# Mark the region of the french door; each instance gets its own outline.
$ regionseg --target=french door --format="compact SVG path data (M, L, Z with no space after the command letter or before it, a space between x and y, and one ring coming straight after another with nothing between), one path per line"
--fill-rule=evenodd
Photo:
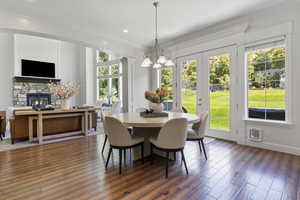
M178 59L176 70L176 106L185 108L188 113L195 114L207 111L209 114L209 118L207 126L208 128L206 134L210 136L227 139L234 139L232 128L233 128L232 117L235 111L234 106L234 98L235 94L232 88L236 86L232 82L235 74L234 72L236 55L234 47L227 47L215 50L208 51L191 56Z

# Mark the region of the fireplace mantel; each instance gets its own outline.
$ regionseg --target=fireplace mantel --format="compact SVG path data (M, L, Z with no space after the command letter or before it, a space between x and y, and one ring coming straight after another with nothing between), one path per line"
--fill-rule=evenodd
M39 83L46 83L55 82L59 82L62 80L60 79L47 78L37 77L31 77L19 76L15 76L14 79L15 82L24 82Z

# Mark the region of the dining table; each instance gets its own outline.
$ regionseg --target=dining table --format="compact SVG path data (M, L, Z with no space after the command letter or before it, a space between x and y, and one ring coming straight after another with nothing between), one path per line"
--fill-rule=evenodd
M141 113L135 112L130 112L126 113L114 114L113 117L119 119L124 126L132 129L133 136L144 137L145 141L144 142L144 155L149 157L150 153L150 146L149 137L157 137L161 128L170 120L178 118L183 118L187 119L189 125L200 121L200 117L198 115L185 113L175 112L165 112L169 115L162 117L149 117L141 116ZM140 150L134 149L131 156L134 161L140 159ZM159 151L154 149L154 153L161 156L166 156ZM172 135L170 135L170 140L172 139Z

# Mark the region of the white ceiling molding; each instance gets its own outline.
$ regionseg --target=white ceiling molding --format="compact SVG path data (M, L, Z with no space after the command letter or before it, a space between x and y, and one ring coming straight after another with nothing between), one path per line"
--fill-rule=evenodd
M285 22L287 23L280 24L275 26L267 27L264 29L257 31L249 32L245 35L243 44L252 43L255 41L266 40L266 38L268 38L277 37L282 35L291 34L293 31L293 22Z
M193 44L194 46L196 45L210 41L216 39L222 38L233 35L246 32L249 26L248 24L243 24L241 25L235 26L221 31L199 37L200 32L196 33L195 35L195 32L192 36L190 35L186 37L184 37L184 36L177 40L162 44L161 46L166 49L173 50L177 48L182 48L191 47Z
M163 47L165 48L170 52L172 52L172 56L173 58L185 56L201 52L208 50L212 48L219 48L238 44L242 42L242 36L248 29L249 25L247 24L243 24L241 25L235 26L231 28L227 29L208 35L196 38L190 38L189 40L177 43L176 41L168 47Z

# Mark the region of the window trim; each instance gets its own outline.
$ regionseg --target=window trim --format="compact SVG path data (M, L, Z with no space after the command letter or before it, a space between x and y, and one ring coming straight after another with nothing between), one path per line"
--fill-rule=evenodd
M103 62L96 62L96 81L97 87L96 85L97 93L96 98L97 101L101 101L99 97L99 81L107 79L109 82L108 87L109 92L109 96L110 98L112 97L111 93L112 83L111 85L112 79L117 78L121 80L119 83L121 86L120 95L119 99L120 98L121 105L123 106L123 84L124 76L123 72L124 72L122 60L121 59L117 59L115 60ZM115 74L111 74L111 66L113 65L120 65L118 66L122 68L121 73ZM99 72L99 68L103 67L106 66L109 68L109 74L107 75L100 75Z
M292 124L291 115L291 90L292 92L291 85L291 56L290 58L291 52L290 54L291 48L291 35L289 34L284 34L276 37L273 37L262 40L257 41L252 43L248 43L244 45L243 49L244 57L244 67L245 71L244 75L245 87L245 99L244 103L245 103L244 121L249 121L254 122L283 124L290 125ZM263 46L269 43L275 43L284 38L285 54L285 109L285 121L275 120L261 119L249 118L248 101L249 98L248 93L249 86L248 83L248 64L247 51L248 48L252 48L254 46Z

